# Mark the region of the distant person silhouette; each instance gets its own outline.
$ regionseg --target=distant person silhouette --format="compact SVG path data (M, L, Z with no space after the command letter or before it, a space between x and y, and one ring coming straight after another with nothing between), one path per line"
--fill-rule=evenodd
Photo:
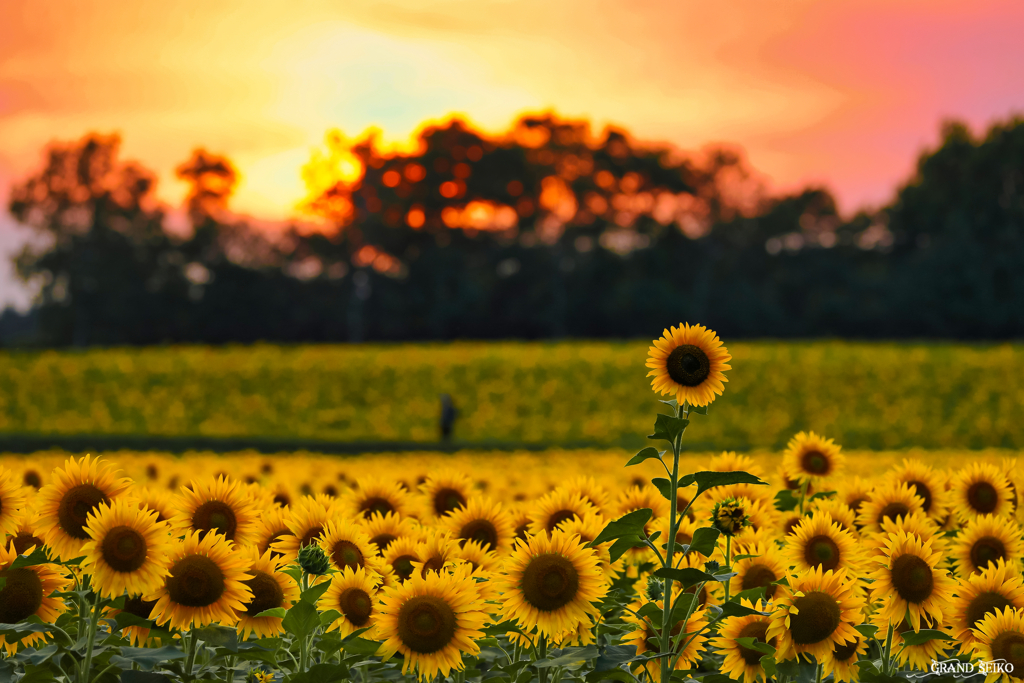
M441 440L446 442L451 440L453 430L455 421L458 416L458 410L454 405L450 395L445 393L440 395L441 404L440 421L440 430Z

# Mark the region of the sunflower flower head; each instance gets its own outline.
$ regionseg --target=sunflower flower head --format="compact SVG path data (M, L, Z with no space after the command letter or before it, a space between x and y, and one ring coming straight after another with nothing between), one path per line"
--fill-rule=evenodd
M750 519L747 513L747 507L742 499L730 498L715 504L712 510L711 519L711 524L724 535L732 537L738 534L742 529L750 524Z
M687 403L700 407L707 406L724 391L723 383L727 381L723 371L730 370L731 355L715 333L701 325L691 325L687 323L665 330L661 338L654 341L650 348L646 366L651 369L647 376L652 378L652 390L663 395L674 395L679 404Z

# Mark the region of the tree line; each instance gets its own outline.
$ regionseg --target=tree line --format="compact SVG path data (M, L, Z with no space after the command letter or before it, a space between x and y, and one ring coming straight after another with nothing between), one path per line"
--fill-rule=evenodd
M521 117L502 135L487 135L458 119L423 129L411 151L386 153L372 134L351 142L335 132L302 171L310 191L303 208L317 223L270 231L233 214L229 202L240 177L229 159L198 148L176 172L189 185L187 231L169 229L167 210L155 197L155 174L119 156L119 137L90 134L77 141L49 145L42 168L12 189L9 211L39 234L14 260L19 275L39 290L35 306L25 317L9 311L0 319L0 337L6 345L73 346L196 342L213 343L479 339L624 338L655 336L668 321L701 321L729 337L811 337L1009 339L1024 334L1024 119L1002 121L977 138L959 122L944 125L940 145L920 156L916 170L886 207L842 218L829 191L816 186L786 195L768 194L737 150L720 147L693 153L641 142L613 127L595 134L587 123L546 115Z

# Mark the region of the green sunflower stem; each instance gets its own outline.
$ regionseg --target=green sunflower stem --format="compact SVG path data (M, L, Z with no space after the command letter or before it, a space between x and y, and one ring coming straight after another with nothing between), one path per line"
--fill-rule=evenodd
M894 624L890 621L888 626L888 630L882 658L883 672L887 676L892 674L891 652L894 630Z
M731 535L726 535L725 567L726 572L730 571L731 565ZM730 598L730 580L724 580L725 602L728 602Z
M802 516L804 513L805 501L810 482L809 478L803 481L801 488L801 493L799 503L799 511Z
M669 526L665 549L666 549L663 566L667 569L675 567L674 557L678 527L678 511L679 463L681 450L682 432L672 441L673 463L670 479L670 507ZM661 645L660 651L665 653L670 652L672 626L671 620L672 608L672 588L673 580L665 577L664 582L662 623L660 638ZM659 663L661 671L661 681L669 681L671 663L668 657L662 657ZM682 418L688 415L688 404L684 403L676 405L676 417Z
M101 600L98 592L91 606L87 633L86 638L86 653L82 670L82 680L88 683L92 680L91 673L92 662L94 647L100 612L100 604Z
M545 635L541 634L539 637L538 650L538 656L537 660L538 662L546 660L547 654L547 641ZM540 683L547 683L548 679L548 667L539 668L539 677Z
M191 631L186 637L186 660L183 672L184 677L186 681L192 681L194 677L192 673L194 668L197 651L198 641L198 635Z
M815 683L821 683L823 674L823 668L822 664L818 661L816 668L816 676Z

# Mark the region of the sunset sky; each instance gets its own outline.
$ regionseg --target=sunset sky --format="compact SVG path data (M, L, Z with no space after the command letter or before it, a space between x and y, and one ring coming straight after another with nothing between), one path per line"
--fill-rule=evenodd
M688 150L716 141L740 145L774 190L821 182L837 193L844 211L887 201L922 149L935 144L941 119L964 118L977 132L993 120L1024 111L1024 3L1013 1L867 0L790 0L730 2L571 0L303 0L299 2L215 0L157 2L4 0L0 5L0 200L14 181L36 169L48 140L77 138L89 131L121 131L125 153L161 174L160 197L178 204L184 187L172 178L172 169L200 145L233 158L244 176L234 207L254 217L287 218L303 194L300 168L331 127L354 137L371 125L381 128L385 139L400 144L425 121L460 113L487 130L500 131L522 112L552 109L563 115L623 126L642 139L670 142ZM0 255L0 302L24 302L24 294L11 283L7 258ZM0 249L11 250L23 239L8 217L0 216Z

